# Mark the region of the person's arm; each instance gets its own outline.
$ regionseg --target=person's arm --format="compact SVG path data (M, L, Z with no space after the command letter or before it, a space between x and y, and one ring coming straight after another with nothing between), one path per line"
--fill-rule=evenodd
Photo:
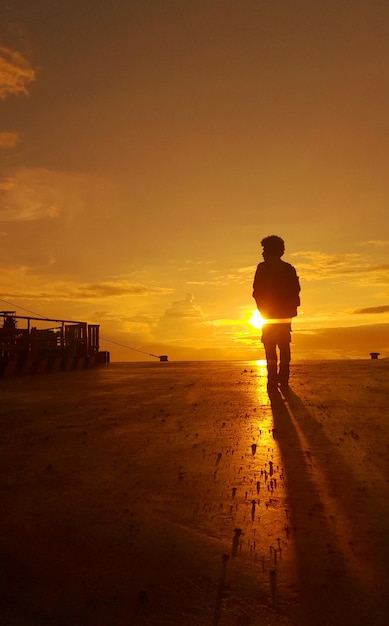
M299 278L295 269L296 268L292 268L294 269L295 287L295 291L296 301L297 306L300 306L300 296L301 288L299 280Z
M254 278L253 287L253 291L252 295L256 302L258 307L258 302L260 298L260 287L261 283L260 274L260 267L258 264Z

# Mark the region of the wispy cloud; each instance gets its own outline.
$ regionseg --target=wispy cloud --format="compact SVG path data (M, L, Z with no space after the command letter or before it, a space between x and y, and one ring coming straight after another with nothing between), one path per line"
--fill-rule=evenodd
M383 275L389 267L387 264L378 265L369 257L358 253L330 254L317 251L296 252L292 256L296 258L296 266L301 277L308 281L321 280L334 280L341 282L343 278L348 281L352 280L364 284L366 280L365 275L369 274L368 280L372 282L382 283Z
M189 293L182 300L174 301L170 308L166 309L164 317L172 319L173 318L198 319L203 320L203 314L200 306L196 304L193 294Z
M26 168L18 170L10 177L0 180L0 222L28 222L46 218L58 218L60 215L70 217L82 210L83 206L80 192L85 185L81 175L68 172L51 171L43 168Z
M255 265L247 267L239 268L229 268L225 269L217 268L201 272L201 278L192 277L187 279L186 284L192 286L214 286L223 287L231 285L238 286L240 285L245 286L253 280L255 269ZM197 274L196 269L194 269L193 274Z
M2 131L4 132L0 132L0 148L5 149L10 149L17 145L19 143L20 139L20 133L16 132L8 132ZM0 183L1 185L1 180Z
M380 271L385 271L389 270L389 264L381 264L379 265L374 265L367 267L365 271L369 272Z
M368 240L366 241L357 242L359 243L356 245L363 246L367 246L384 247L389 246L389 240Z
M35 79L36 73L25 56L19 52L6 47L0 47L0 100L5 100L9 95L27 94L29 86Z
M316 355L315 358L369 358L369 354L372 350L387 354L389 350L389 324L385 323L379 324L369 324L361 326L328 328L318 329L312 333L306 333L295 331L293 336L294 346L294 355L298 358L313 358L312 355Z
M14 182L12 178L10 177L2 177L4 178L0 178L0 191L7 191L11 190L14 184Z
M99 283L82 283L75 285L62 282L52 282L50 290L44 290L38 286L34 291L24 289L16 290L10 286L7 290L3 287L0 296L6 299L12 300L12 298L19 300L41 300L50 301L73 300L77 301L108 298L126 296L165 295L170 294L172 290L168 288L138 284L124 281L116 282L111 282L107 281ZM21 269L20 274L24 271Z
M117 283L113 282L100 282L102 283L91 284L87 284L75 290L79 297L88 298L113 297L121 296L152 295L164 295L172 293L172 289L168 288L122 282Z
M166 309L155 328L155 336L166 341L176 341L184 339L187 340L194 336L200 341L210 337L210 333L206 323L207 319L201 308L196 302L193 294L187 293L183 299L172 302L171 306Z
M377 314L388 313L389 311L389 305L380 305L382 306L378 306L363 308L358 309L354 311L354 314Z

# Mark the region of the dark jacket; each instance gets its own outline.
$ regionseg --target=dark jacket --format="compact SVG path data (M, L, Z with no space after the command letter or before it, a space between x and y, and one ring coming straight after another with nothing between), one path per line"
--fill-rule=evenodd
M255 300L259 311L264 319L285 319L293 317L297 315L297 308L300 304L300 286L298 277L295 268L290 264L278 259L274 261L266 261L259 264L256 270L253 287L253 296Z

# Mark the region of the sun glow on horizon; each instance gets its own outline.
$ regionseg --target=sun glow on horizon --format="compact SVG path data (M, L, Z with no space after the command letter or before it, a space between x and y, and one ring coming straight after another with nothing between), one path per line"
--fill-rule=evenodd
M251 310L251 314L248 320L248 323L252 326L257 329L261 329L266 322L262 317L260 313L257 309Z

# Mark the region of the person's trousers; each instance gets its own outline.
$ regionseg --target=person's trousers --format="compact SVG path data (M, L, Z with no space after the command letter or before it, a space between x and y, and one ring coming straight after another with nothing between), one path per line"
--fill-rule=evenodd
M284 323L278 324L268 324L263 326L262 333L262 340L265 350L267 363L268 379L269 384L276 384L287 385L289 380L291 353L290 346L291 334L291 324ZM279 369L278 362L277 347L279 350Z

